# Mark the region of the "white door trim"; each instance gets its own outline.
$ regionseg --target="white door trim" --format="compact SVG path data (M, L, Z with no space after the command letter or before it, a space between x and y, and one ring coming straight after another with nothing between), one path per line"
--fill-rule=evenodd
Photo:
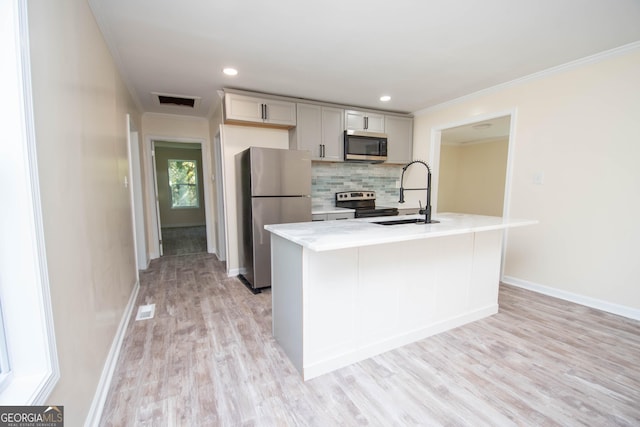
M228 250L228 242L226 228L227 220L226 215L225 202L226 198L225 191L225 182L222 163L223 163L223 152L224 148L222 142L223 128L221 124L215 135L213 143L214 144L215 162L216 201L217 227L216 231L217 239L216 245L218 259L226 263Z
M155 237L153 243L158 245L158 255L163 256L162 230L161 223L161 219L159 201L158 183L157 176L157 161L155 151L155 140L151 140L151 145L152 165L153 187L153 199L154 201L153 206L155 214L152 219L155 219L155 226L153 229L155 233Z
M142 184L139 137L139 134L134 125L129 114L126 114L127 143L129 167L128 182L130 193L130 199L132 212L134 247L136 258L136 270L137 280L139 275L138 271L146 269L149 261L147 253L146 244L145 224L143 204Z
M169 141L179 143L198 143L201 147L203 160L202 165L204 193L205 220L207 231L207 249L208 253L213 253L215 246L213 239L213 232L214 226L213 217L212 196L213 192L211 178L212 174L210 162L211 156L211 149L205 138L190 138L162 135L145 135L145 147L143 160L146 173L147 190L146 195L148 210L149 229L151 232L151 240L149 250L149 255L152 260L161 256L159 241L160 237L160 233L159 229L160 221L156 213L156 192L157 184L155 178L155 163L152 157L153 146L154 141Z

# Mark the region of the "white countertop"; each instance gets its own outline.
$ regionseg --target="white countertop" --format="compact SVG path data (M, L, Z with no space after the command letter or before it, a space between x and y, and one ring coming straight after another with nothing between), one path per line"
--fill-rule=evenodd
M266 225L265 229L277 235L314 251L324 251L428 238L438 237L537 224L537 220L522 220L488 216L452 213L437 214L433 219L442 222L430 224L379 225L371 222L398 219L423 218L423 215L408 215L400 217L383 217L342 220Z

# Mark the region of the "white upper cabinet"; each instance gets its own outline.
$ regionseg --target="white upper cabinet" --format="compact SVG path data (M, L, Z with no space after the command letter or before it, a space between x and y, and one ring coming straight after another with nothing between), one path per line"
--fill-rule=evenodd
M322 107L322 142L324 150L323 160L334 161L344 161L344 122L343 109L330 107Z
M345 118L346 130L359 131L364 131L381 133L385 133L385 116L382 114L367 112L352 110L345 110Z
M388 155L386 163L406 164L412 160L413 136L413 119L408 117L388 116L385 116L385 128L388 140Z
M295 128L290 131L290 149L306 150L310 151L312 160L318 160L322 158L322 136L321 138L322 129L321 106L308 104L303 104L297 103L297 124Z
M321 161L343 161L343 133L344 129L343 110L339 108L328 107L312 104L305 104L297 103L297 124L296 128L291 130L290 137L290 149L309 150L312 156L312 160Z
M225 93L225 122L230 123L243 123L282 127L291 127L296 126L296 104L292 102L272 99L254 97L232 93Z

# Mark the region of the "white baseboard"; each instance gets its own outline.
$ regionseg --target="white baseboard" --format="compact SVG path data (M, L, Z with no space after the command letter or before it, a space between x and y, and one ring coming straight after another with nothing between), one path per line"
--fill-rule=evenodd
M233 269L230 269L227 274L228 277L235 277L239 275L239 274L243 274L247 272L246 268L237 268Z
M88 414L84 426L89 427L98 426L101 418L113 375L131 315L134 309L139 289L139 283L137 280L133 289L117 330L109 352Z
M640 309L633 308L586 296L565 291L555 288L550 287L509 276L505 276L501 279L503 283L557 298L586 306L610 313L636 320L640 320Z

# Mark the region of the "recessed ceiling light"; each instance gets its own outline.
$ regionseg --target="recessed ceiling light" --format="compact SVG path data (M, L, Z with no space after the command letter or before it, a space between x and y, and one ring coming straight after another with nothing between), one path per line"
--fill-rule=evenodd
M391 100L391 97L389 95L385 95L378 98L383 102L387 102Z
M238 74L238 70L234 68L228 67L227 67L223 69L223 73L229 76L234 76Z

